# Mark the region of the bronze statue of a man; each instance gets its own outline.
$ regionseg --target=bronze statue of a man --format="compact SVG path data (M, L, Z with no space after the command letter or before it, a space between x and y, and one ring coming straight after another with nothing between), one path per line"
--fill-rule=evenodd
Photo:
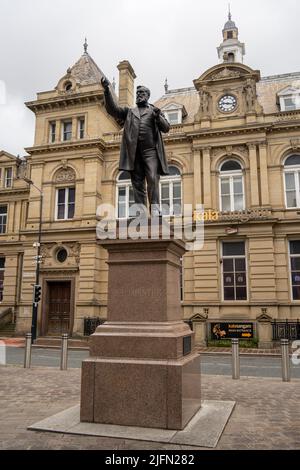
M155 215L159 215L159 181L160 175L166 175L169 173L161 132L169 132L170 125L163 115L160 109L148 103L150 95L150 90L143 86L138 86L136 94L136 103L137 107L132 108L126 107L120 107L115 101L110 89L110 83L104 76L101 81L104 88L105 106L108 113L113 116L124 129L121 146L120 156L119 169L130 172L133 189L135 203L141 205L147 206L147 193L151 213ZM147 182L147 192L146 191L145 179Z

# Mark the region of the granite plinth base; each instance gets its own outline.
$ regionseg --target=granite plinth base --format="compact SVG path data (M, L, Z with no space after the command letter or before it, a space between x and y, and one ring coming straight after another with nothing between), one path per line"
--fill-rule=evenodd
M90 357L82 363L82 381L80 418L82 422L87 422L181 430L201 407L200 374L200 358L198 354L189 354L188 356L173 360L162 360L109 358Z

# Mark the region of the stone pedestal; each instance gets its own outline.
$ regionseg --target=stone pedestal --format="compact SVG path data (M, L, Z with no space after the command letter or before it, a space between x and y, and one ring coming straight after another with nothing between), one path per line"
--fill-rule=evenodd
M200 357L194 350L194 334L182 320L182 311L180 303L180 258L185 253L184 242L176 240L148 240L106 240L100 242L108 251L108 322L98 327L90 339L90 357L82 363L81 421L98 423L170 429L183 429L186 424L200 408Z

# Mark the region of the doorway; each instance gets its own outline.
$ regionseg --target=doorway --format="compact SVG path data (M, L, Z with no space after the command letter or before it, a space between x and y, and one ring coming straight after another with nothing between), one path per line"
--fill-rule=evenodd
M48 281L47 284L48 289L47 322L46 335L60 335L63 333L71 334L71 281Z

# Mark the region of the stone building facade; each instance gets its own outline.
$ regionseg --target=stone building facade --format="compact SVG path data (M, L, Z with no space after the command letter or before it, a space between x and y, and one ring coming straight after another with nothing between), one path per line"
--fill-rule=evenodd
M205 242L202 250L187 253L183 260L183 276L182 303L185 318L192 321L199 345L222 336L227 327L245 328L245 335L253 334L262 346L272 346L272 324L273 319L296 321L300 314L300 72L262 78L259 72L244 64L245 45L239 41L238 29L230 16L223 29L223 40L218 50L220 63L206 71L193 81L194 87L172 90L165 83L165 93L154 105L161 107L171 124L171 130L164 138L171 174L161 179L161 201L169 206L169 216L179 215L183 204L205 205ZM82 335L84 316L106 318L107 271L105 251L96 240L97 208L102 202L116 206L116 217L129 217L132 200L131 186L127 175L118 171L121 130L117 122L105 112L101 78L103 74L88 53L85 44L85 52L52 91L38 93L36 100L25 104L36 114L35 144L27 150L27 175L43 193L41 263L42 302L39 307L39 336L55 335L67 330L71 335ZM31 319L32 287L35 271L34 264L41 198L37 188L20 180L13 180L13 187L0 189L0 207L7 205L7 226L0 236L0 260L6 258L2 268L4 284L0 312L11 307L19 334L29 330ZM133 106L135 72L127 60L119 64L119 102L123 105ZM2 174L7 166L15 167L15 157L1 151L0 158Z

